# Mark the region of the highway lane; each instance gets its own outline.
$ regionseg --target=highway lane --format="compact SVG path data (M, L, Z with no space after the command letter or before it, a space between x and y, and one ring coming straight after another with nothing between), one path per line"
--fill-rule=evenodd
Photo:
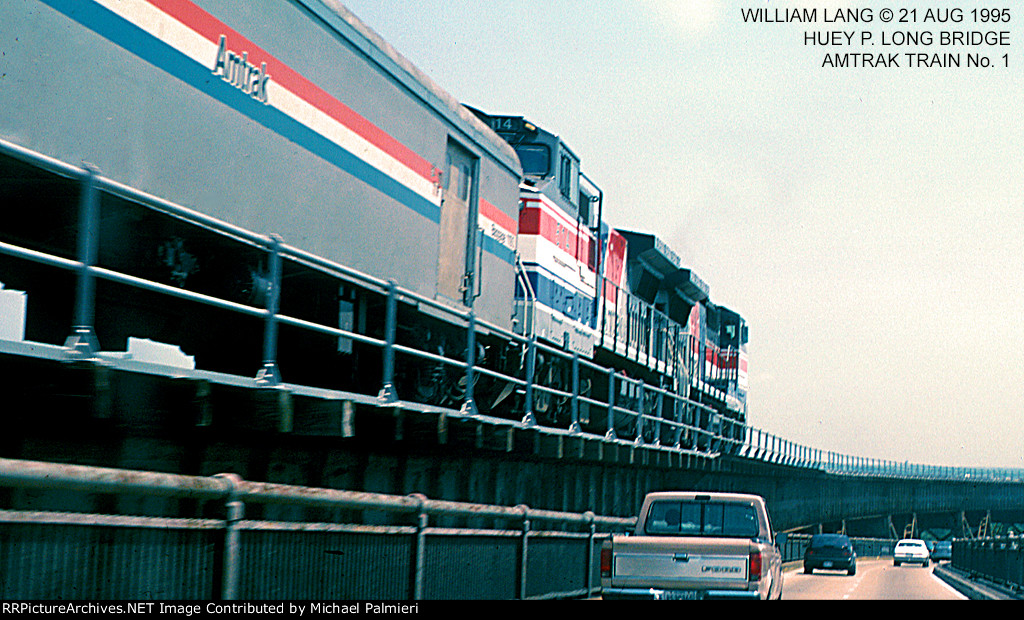
M926 568L916 565L894 566L891 559L873 559L858 559L857 573L851 577L844 571L816 571L811 575L804 574L801 569L786 572L784 577L783 600L962 600L966 598L933 574L933 564Z

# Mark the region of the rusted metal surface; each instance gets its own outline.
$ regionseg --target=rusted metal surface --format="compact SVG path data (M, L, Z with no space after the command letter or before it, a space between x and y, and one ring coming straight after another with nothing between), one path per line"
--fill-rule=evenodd
M0 484L6 487L47 489L96 493L141 494L167 497L212 500L224 498L230 489L228 483L221 479L161 473L20 460L0 459Z

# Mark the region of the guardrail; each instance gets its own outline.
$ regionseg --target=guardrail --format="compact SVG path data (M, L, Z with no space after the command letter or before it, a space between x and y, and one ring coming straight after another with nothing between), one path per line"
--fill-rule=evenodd
M451 415L488 416L478 405L474 392L481 378L499 382L522 395L522 408L517 419L486 418L494 423L527 426L539 425L535 406L539 398L560 400L568 413L561 426L544 427L575 434L588 434L610 442L625 442L713 458L726 454L823 471L832 474L940 479L1024 481L1024 470L931 466L845 455L801 445L720 415L711 408L663 386L644 383L566 351L478 320L472 310L461 312L429 298L287 245L275 236L258 235L102 177L95 170L72 166L0 139L0 153L81 184L75 259L48 251L0 242L0 254L77 274L73 324L64 345L68 360L100 360L116 363L116 354L100 350L94 329L96 280L103 280L254 318L263 321L262 364L253 378L254 386L285 388L278 365L278 340L281 325L380 350L382 361L379 386L366 386L381 405L416 402L396 388L397 357L440 366L458 374L459 400L451 405ZM231 239L263 255L268 271L263 308L97 266L100 213L103 194L161 213ZM383 334L373 335L281 313L282 262L287 260L380 296L384 309ZM462 331L464 358L398 342L400 302L426 308ZM490 367L479 359L477 332L486 332L515 348L523 362L511 372ZM570 377L560 384L539 376L538 355L560 360ZM606 388L603 393L590 389L599 382Z
M978 539L957 539L953 542L951 563L952 567L965 572L973 578L981 578L1002 585L1017 593L1024 591L1024 540L1017 538L980 538Z
M250 482L231 474L202 477L0 459L0 486L12 489L145 497L148 506L159 505L174 517L0 511L0 600L159 599L192 600L396 600L572 598L592 595L600 589L599 554L604 535L633 528L636 520L533 509L432 500L421 495L401 496ZM513 524L509 529L430 527L430 519ZM257 504L278 516L293 515L293 520L245 519L246 507ZM302 517L310 514L336 518L313 521ZM535 527L537 521L555 526L547 531ZM182 515L190 510L202 516Z

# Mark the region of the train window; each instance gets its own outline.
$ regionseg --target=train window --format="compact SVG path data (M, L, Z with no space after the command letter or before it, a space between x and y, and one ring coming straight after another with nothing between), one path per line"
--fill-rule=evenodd
M550 172L551 161L550 151L547 146L539 144L527 144L514 147L519 158L525 174L530 175L547 176Z
M584 226L589 227L591 226L591 199L585 192L581 191L579 193L579 214L578 219Z
M562 196L568 200L571 204L576 205L578 198L578 180L576 174L577 171L573 161L572 157L567 154L562 154L559 179L559 185Z
M449 172L445 184L445 188L451 196L463 201L468 201L472 187L473 175L473 169L471 165L467 163L457 162L452 162L449 157L448 162Z
M461 200L468 201L471 186L472 176L472 171L468 163L461 166L459 178L458 196Z

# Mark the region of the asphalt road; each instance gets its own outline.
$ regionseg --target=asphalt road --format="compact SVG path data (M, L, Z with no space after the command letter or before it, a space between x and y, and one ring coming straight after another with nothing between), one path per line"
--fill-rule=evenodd
M862 559L858 560L857 574L850 576L844 571L815 571L810 575L804 574L801 568L784 573L783 600L965 600L963 596L933 574L934 563L925 568L918 565L894 566L891 559Z

